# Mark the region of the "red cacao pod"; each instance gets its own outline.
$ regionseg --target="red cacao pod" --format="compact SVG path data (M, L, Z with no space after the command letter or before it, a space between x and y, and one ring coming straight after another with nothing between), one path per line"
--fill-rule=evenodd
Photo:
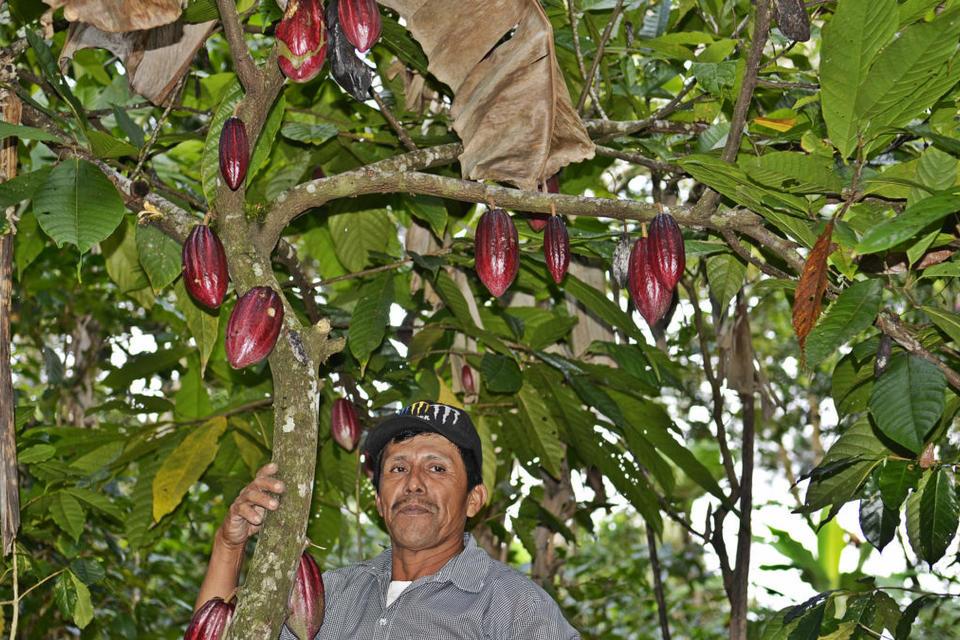
M332 409L331 431L333 439L343 448L348 451L352 451L358 444L360 437L360 428L359 421L355 407L348 399L339 398L334 401Z
M461 384L465 392L470 395L476 394L476 386L472 368L468 365L463 365L461 372Z
M278 41L279 66L286 77L295 82L308 82L318 75L323 65L327 49L327 37L321 0L289 0L284 16L276 28L276 37Z
M683 239L679 226L671 215L664 213L659 213L650 224L649 241L651 256L651 262L655 276L668 290L673 290L682 275L685 268L685 251Z
M198 224L190 232L183 246L182 253L182 268L185 287L190 295L199 303L211 309L217 309L222 304L228 285L228 271L224 247L215 232L205 224Z
M653 271L651 254L652 250L648 238L640 237L634 244L630 257L628 280L628 286L630 294L638 310L651 328L668 312L671 303L673 290L666 287L658 280Z
M543 248L548 269L555 283L559 284L564 279L570 260L569 237L563 218L558 215L552 215L548 221L544 234Z
M225 342L226 354L232 368L239 369L257 363L268 356L274 347L280 332L284 315L284 310L280 296L272 288L261 286L251 289L241 297L232 311L227 325Z
M475 235L475 269L482 282L494 296L499 297L509 288L517 274L519 267L518 233L509 215L503 209L490 209L481 216Z
M293 587L288 600L288 609L289 613L287 624L301 640L312 640L320 629L324 618L325 596L322 574L316 562L308 552L304 551L301 557L296 574Z
M376 0L339 0L339 18L341 27L348 41L361 53L368 51L380 37L381 27L381 18Z
M184 636L184 640L218 640L223 634L232 617L234 610L234 604L226 602L221 598L215 597L202 605L194 614Z
M226 183L231 190L237 190L245 179L249 164L249 144L244 122L237 117L230 117L226 121L221 132L219 144L219 164L221 173Z

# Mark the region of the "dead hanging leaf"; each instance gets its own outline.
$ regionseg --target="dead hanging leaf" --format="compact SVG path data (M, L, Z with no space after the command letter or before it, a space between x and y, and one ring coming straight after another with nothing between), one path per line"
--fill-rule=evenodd
M756 388L756 380L754 362L754 353L747 304L744 295L738 295L735 316L730 334L730 347L724 351L727 386L732 389L744 394L752 394Z
M463 177L470 179L503 181L530 191L568 164L594 157L594 146L574 108L556 60L551 25L538 0L380 0L382 4L395 10L406 20L407 26L428 57L430 72L453 89L455 96L451 111L454 128L463 142L464 150L460 158Z
M179 22L152 29L127 33L110 33L81 22L72 24L59 61L62 69L77 50L89 48L101 48L109 50L122 60L131 89L157 105L165 105L187 70L196 53L216 24L216 20L197 24L184 24Z
M827 259L832 251L831 241L833 226L832 220L817 240L806 261L796 291L793 312L793 324L802 353L805 346L805 340L815 324L821 312L822 300L827 284Z
M105 32L118 33L150 29L177 21L181 14L180 0L43 0L54 10L63 7L65 20L73 23L80 22L91 25Z

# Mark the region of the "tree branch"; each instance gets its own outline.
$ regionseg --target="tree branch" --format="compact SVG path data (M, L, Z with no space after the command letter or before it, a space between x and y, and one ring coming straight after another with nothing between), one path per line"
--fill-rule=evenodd
M577 112L581 113L587 97L593 84L593 80L604 52L604 49L612 33L613 27L619 18L623 5L623 0L617 0L610 19L607 23L596 50L594 56L590 69L585 80L585 84L577 104Z
M638 153L619 150L608 147L597 145L595 148L596 155L615 158L646 167L651 170L667 173L683 173L683 169L678 166L648 158Z
M397 134L398 137L406 148L410 151L416 151L417 147L388 106L371 85L369 92L375 101L381 113Z
M261 84L261 77L247 46L235 2L228 0L217 0L223 31L231 52L237 74L247 93L254 93Z

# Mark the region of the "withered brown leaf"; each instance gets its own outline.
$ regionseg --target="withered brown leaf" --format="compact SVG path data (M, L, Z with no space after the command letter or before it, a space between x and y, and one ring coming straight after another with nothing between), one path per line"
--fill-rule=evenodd
M168 24L177 20L181 14L181 0L43 0L54 10L63 7L66 20L70 22L83 22L106 32L117 33L148 29Z
M805 345L805 339L816 323L822 308L822 300L827 284L827 259L833 248L831 241L833 226L832 220L817 240L806 261L796 291L793 312L793 325L802 351Z
M406 21L408 28L428 56L430 72L452 89L455 95L451 111L454 128L463 141L464 151L460 158L463 176L469 179L504 181L531 191L567 164L594 157L594 146L573 106L556 59L551 25L538 0L380 0L382 4L397 11Z

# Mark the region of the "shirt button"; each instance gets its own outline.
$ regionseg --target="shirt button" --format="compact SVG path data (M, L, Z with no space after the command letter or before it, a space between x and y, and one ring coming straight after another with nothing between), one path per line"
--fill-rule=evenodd
M386 625L387 621L387 619L385 618L381 618L380 620L379 618L378 624L382 626Z

